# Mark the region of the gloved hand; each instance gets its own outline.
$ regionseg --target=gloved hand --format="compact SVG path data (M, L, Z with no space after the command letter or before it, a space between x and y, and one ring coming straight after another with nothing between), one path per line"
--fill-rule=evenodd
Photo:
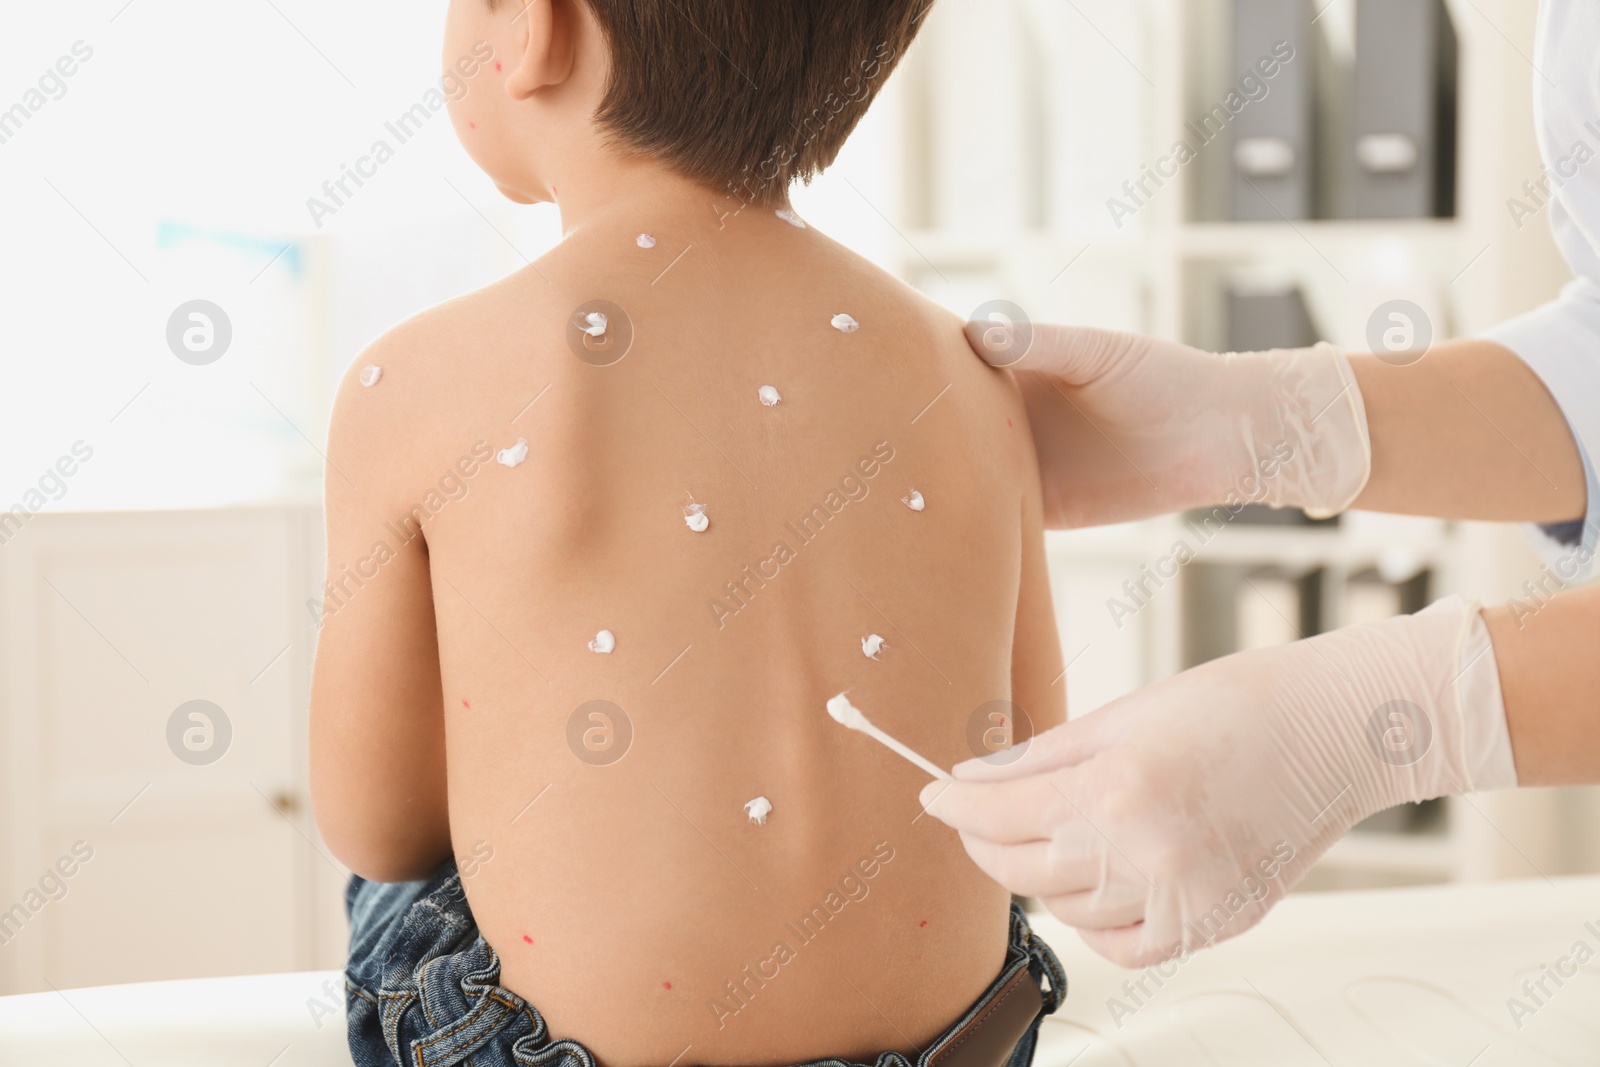
M1514 786L1516 778L1492 645L1476 606L1456 596L1418 614L1345 629L1289 645L1238 653L1167 679L1036 737L1015 762L969 761L954 768L956 783L932 782L921 794L926 809L959 831L970 856L987 874L1017 894L1037 896L1062 921L1079 928L1089 946L1123 966L1139 967L1242 933L1259 921L1329 847L1358 821L1393 805L1476 790Z
M1016 370L1026 401L1039 457L1047 525L1063 528L1127 521L1194 507L1249 500L1277 507L1296 506L1320 517L1342 511L1358 497L1370 473L1371 454L1364 406L1346 356L1333 346L1259 353L1216 355L1175 343L1099 329L973 321L967 327L968 342L985 361ZM1289 462L1271 463L1287 449Z

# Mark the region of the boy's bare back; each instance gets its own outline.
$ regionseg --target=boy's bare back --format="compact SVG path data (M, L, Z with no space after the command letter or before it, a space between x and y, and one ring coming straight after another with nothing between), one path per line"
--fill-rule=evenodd
M957 837L919 809L925 775L869 739L835 724L825 700L846 689L875 722L938 764L964 760L1012 700L1044 729L1064 712L1029 431L1010 376L970 354L960 323L814 230L755 207L723 219L688 202L603 213L501 284L434 310L394 331L352 367L331 430L330 529L354 572L378 571L324 620L318 700L372 707L371 729L391 730L396 708L411 718L398 744L436 745L442 729L448 770L401 784L411 811L385 811L419 865L445 830L481 931L503 960L502 984L539 1006L555 1036L574 1036L611 1065L795 1062L893 1048L911 1053L938 1034L992 982L1005 952L1009 897L965 857ZM384 844L338 842L385 874ZM421 503L423 536L401 545L393 534ZM394 559L358 568L386 540Z

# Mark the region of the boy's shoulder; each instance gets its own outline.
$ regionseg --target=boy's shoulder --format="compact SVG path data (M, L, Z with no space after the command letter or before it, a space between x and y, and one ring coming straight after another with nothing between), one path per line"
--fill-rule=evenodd
M528 323L546 318L569 297L570 286L560 286L540 280L536 263L483 287L434 305L397 323L371 342L351 365L340 386L341 393L362 385L361 374L370 365L384 368L384 378L424 390L451 376L461 360L498 338L509 337L518 322L525 333Z
M583 287L581 279L566 278L563 284L536 262L486 286L425 309L396 324L372 341L348 366L338 386L333 416L334 425L365 420L404 419L419 427L431 422L430 413L442 412L449 401L468 393L468 385L486 369L485 364L504 362L511 349L533 356L543 356L541 339L554 340Z
M554 316L567 295L533 277L529 282L526 268L480 289L432 306L394 325L369 344L348 366L337 387L329 422L327 460L332 474L383 497L415 493L414 477L439 465L441 455L463 451L479 439L490 441L498 424L509 424L517 409L484 411L486 365L496 364L515 373L518 351L529 351L529 324ZM509 405L514 398L508 387L499 398Z

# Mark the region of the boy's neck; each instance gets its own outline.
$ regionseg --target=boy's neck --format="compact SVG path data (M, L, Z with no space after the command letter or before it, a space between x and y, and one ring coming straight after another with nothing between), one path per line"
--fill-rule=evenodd
M565 181L551 183L550 196L560 211L563 236L569 236L583 228L601 225L612 219L649 219L661 222L701 220L716 225L724 218L750 210L756 206L733 191L720 191L688 178L656 162L642 159L609 157L593 166L565 174ZM764 206L769 210L788 207L787 197Z

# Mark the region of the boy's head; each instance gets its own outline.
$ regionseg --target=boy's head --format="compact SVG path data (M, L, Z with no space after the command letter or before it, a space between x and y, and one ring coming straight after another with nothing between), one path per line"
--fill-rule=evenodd
M607 152L651 158L698 183L753 204L782 203L792 181L808 181L829 165L913 39L933 0L451 0L445 55L446 75L466 80L465 92L449 94L456 128L470 154L512 199L528 201L552 200L556 174L577 155Z

